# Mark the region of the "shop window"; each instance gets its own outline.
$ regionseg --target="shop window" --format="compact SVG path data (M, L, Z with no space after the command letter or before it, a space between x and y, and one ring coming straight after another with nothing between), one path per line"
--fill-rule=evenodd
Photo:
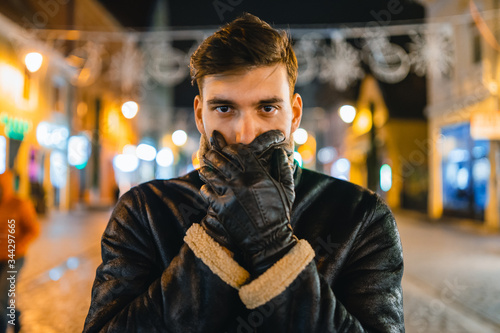
M444 138L441 148L442 148L443 200L444 213L447 215L471 218L483 220L487 197L490 163L488 159L489 149L489 141L479 140L473 140L470 135L470 124L467 123L443 128L442 131Z

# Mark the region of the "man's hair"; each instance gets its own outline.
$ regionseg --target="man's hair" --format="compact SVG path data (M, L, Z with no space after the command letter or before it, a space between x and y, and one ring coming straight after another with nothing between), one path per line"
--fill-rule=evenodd
M193 86L196 81L201 95L203 78L208 75L222 74L244 70L249 68L279 64L285 65L291 93L293 93L297 77L298 69L297 59L293 50L291 39L286 31L274 29L267 23L253 15L246 13L224 26L203 41L190 58L191 82Z

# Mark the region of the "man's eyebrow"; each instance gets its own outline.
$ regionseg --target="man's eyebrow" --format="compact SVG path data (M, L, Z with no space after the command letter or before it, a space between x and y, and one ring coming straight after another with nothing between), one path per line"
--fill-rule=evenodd
M233 101L228 99L220 98L214 97L216 98L214 98L207 100L207 105L232 105L237 104Z
M271 98L263 99L256 103L256 105L271 104L278 104L283 103L283 99L279 97L273 97Z
M214 98L207 100L207 105L211 106L216 105L236 105L237 103L232 100L223 98L214 97ZM257 101L259 102L254 103L254 105L274 104L278 104L283 103L283 99L279 97L269 97L271 98L267 98Z

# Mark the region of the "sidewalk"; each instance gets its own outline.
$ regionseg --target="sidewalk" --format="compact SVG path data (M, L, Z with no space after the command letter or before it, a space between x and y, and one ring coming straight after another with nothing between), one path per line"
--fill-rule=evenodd
M395 214L402 240L405 263L405 272L403 280L406 332L410 333L483 332L500 332L500 234L486 234L479 228L471 228L463 224L433 223L423 215L402 211Z
M19 292L16 300L22 312L21 317L22 333L42 333L81 332L83 328L83 323L89 308L91 287L95 274L95 270L100 263L100 238L109 218L110 211L99 212L75 211L70 213L61 213L55 212L41 221L42 225L42 233L30 248L17 285Z

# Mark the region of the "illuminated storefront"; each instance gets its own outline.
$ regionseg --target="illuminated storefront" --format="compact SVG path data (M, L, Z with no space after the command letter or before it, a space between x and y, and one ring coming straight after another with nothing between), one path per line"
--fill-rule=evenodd
M427 125L424 119L417 118L403 118L394 106L391 112L387 105L382 92L375 78L368 75L361 83L359 95L354 108L344 106L339 109L339 116L346 124L346 130L345 147L339 148L339 160L332 164L332 175L341 178L347 177L352 182L373 189L383 197L392 209L402 208L425 212L427 203L428 188L427 137Z
M53 207L69 209L67 175L63 170L67 166L66 153L69 128L67 111L71 101L69 80L71 69L60 55L48 49L35 39L28 38L21 28L0 15L0 136L0 170L11 169L15 176L16 192L22 197L31 199L34 203L37 212L42 213ZM15 40L16 44L11 43Z
M455 50L448 75L437 75L427 76L427 85L428 89L426 114L429 121L428 149L429 153L429 188L428 213L431 218L454 217L471 219L489 229L500 230L500 183L498 177L500 170L498 163L500 155L500 77L496 68L500 60L500 54L490 46L495 37L491 23L499 20L494 16L489 17L485 24L479 24L482 15L474 10L471 18L456 25L451 34ZM470 2L447 1L443 3L428 5L428 22L432 24L442 21L443 14L452 12L463 13L471 11Z
M442 129L442 140L441 144L442 154L442 165L443 206L444 214L483 220L485 211L488 191L488 182L490 175L490 164L488 159L489 149L489 141L483 140L473 140L470 135L470 123L456 124L458 125L447 126Z

